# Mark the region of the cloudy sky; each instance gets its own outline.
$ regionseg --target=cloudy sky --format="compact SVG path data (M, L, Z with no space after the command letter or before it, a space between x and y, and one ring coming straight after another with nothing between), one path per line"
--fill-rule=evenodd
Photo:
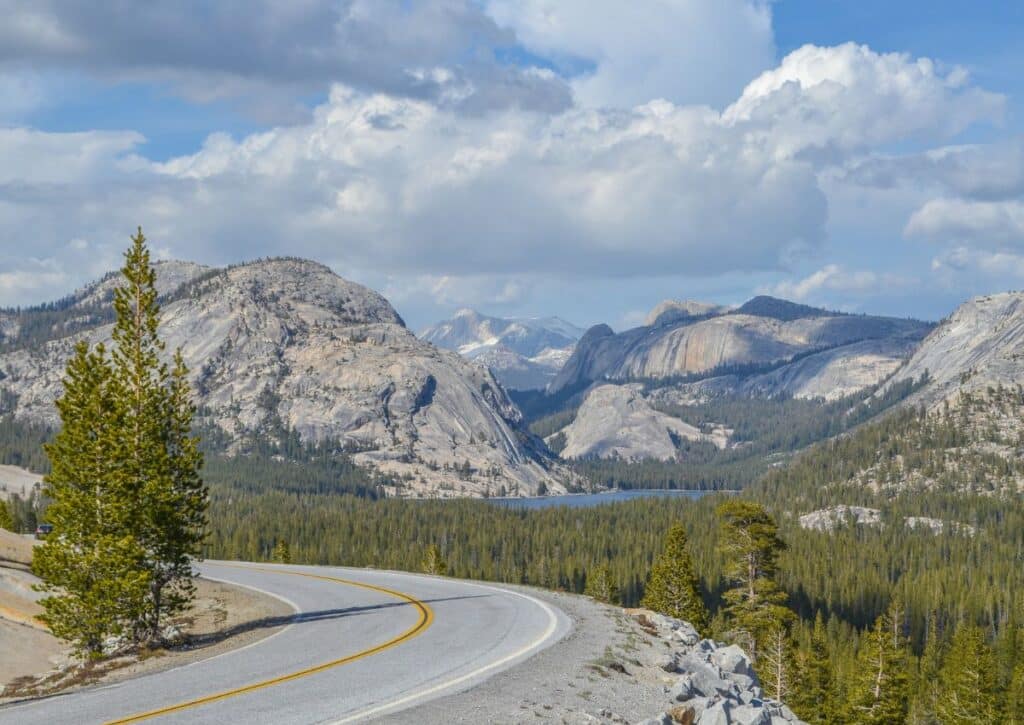
M249 0L79 3L56 0L0 0L0 305L25 305L56 298L116 265L133 227L142 224L159 255L219 264L272 255L306 255L385 293L413 327L420 327L465 306L500 315L558 314L576 323L630 326L662 298L696 298L735 304L759 292L846 310L940 318L967 296L1024 286L1024 6L1002 0L859 0L643 0Z

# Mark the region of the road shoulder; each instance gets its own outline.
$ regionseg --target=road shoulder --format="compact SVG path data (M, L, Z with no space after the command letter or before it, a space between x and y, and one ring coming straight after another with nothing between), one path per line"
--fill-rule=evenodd
M671 679L657 665L659 655L664 655L664 645L644 632L622 609L602 604L586 597L502 584L502 588L518 591L557 607L572 620L573 630L561 640L511 669L499 673L469 690L438 699L373 721L380 724L395 725L409 722L411 717L418 723L520 723L526 721L569 723L623 723L636 720L638 714L658 712L664 708L665 690Z

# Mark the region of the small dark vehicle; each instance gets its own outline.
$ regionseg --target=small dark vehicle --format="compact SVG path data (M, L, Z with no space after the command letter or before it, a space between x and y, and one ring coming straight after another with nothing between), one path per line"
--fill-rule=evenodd
M53 528L52 524L39 524L35 531L35 539L44 539L52 532Z

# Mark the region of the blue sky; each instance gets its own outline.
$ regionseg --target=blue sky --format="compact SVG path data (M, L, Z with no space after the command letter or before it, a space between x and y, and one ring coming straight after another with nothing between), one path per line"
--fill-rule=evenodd
M1024 273L1024 144L1021 140L1024 8L1014 3L805 0L655 0L644 6L562 0L312 1L302 7L278 2L157 2L128 9L100 3L83 11L59 2L0 0L7 25L0 32L0 199L0 305L29 304L58 297L113 265L134 224L143 223L160 254L218 264L280 253L313 257L386 294L412 326L421 327L465 305L498 315L558 314L582 326L605 320L618 329L636 323L662 298L698 298L733 304L762 292L847 310L939 318L968 296L1019 287Z

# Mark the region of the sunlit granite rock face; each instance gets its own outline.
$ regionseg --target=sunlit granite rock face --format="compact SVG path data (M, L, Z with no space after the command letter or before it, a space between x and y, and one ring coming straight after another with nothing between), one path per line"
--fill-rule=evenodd
M183 277L187 285L166 298L159 328L169 351L181 347L203 415L235 441L255 433L284 428L295 430L307 441L337 439L354 452L355 461L402 479L399 495L482 495L486 493L535 494L542 486L553 493L563 491L564 472L522 427L520 413L488 369L424 342L411 333L387 300L372 290L340 278L325 266L304 260L278 258L219 270L194 269ZM57 417L53 402L60 393L64 367L76 340L84 337L92 342L109 340L111 329L107 323L73 335L0 355L0 389L16 400L16 417L28 421L55 425Z

